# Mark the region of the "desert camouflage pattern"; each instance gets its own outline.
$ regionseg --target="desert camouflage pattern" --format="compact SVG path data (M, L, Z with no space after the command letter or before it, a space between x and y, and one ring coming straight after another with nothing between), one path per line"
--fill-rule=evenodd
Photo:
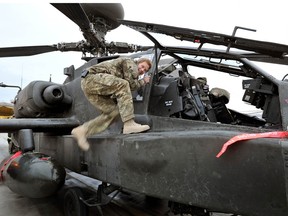
M119 114L123 122L134 118L134 110L131 90L135 90L144 85L144 81L138 81L138 72L137 65L132 59L121 58L114 60L100 63L89 68L89 73L81 82L81 87L85 95L92 105L93 104L102 114L82 125L87 129L87 136L102 132L108 127Z
M100 73L105 73L113 75L119 78L125 79L129 82L130 88L133 91L138 89L145 84L143 80L138 80L138 75L139 77L137 65L132 59L126 58L121 57L121 58L111 60L100 63L89 68L89 73L97 74Z

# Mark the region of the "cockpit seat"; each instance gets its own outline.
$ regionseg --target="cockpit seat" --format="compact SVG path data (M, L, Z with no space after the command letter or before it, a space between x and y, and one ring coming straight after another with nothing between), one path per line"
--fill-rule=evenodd
M226 106L230 99L230 94L227 90L220 88L212 88L209 92L209 96L217 121L223 123L230 124L235 121L234 120L233 117L230 112Z
M227 90L220 88L219 88L215 87L217 88L213 88L209 91L209 95L215 99L217 98L218 100L222 100L224 104L230 103L229 102L230 98L230 94Z

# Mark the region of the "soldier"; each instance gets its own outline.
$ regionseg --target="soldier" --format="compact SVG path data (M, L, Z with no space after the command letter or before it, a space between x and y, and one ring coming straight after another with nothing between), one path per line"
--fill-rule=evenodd
M151 60L144 58L138 60L137 64L131 59L122 57L112 60L103 62L93 66L82 72L81 87L85 95L92 105L93 104L102 113L94 119L84 123L84 124L73 129L71 133L76 139L80 148L86 152L89 148L89 144L87 140L87 136L102 132L108 127L119 114L124 124L123 127L123 134L139 133L150 129L149 125L143 125L139 124L134 121L134 112L133 101L131 91L136 90L150 81L150 76L144 76L142 80L138 80L139 75L145 74L151 67Z

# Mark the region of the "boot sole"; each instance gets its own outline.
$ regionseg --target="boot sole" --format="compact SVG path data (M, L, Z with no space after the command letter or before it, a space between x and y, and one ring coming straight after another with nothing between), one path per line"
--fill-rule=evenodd
M134 131L124 131L123 129L123 134L127 134L140 133L146 131L150 129L150 127L147 128L143 129L145 128Z

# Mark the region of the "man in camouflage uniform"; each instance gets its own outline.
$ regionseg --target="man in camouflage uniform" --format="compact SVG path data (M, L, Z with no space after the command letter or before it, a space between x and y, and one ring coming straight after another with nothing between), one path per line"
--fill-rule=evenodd
M87 151L89 148L89 144L87 140L87 136L104 131L119 114L124 124L123 129L123 134L138 133L151 129L148 125L137 124L134 120L134 112L133 101L131 91L136 90L142 86L149 82L149 77L145 77L141 80L138 80L139 75L146 73L151 67L151 61L148 59L142 59L138 60L137 64L132 60L128 58L121 58L123 57L112 60L103 62L88 68L88 70L82 73L81 87L86 97L96 108L103 113L95 118L72 130L72 135L77 139L79 147L83 150Z

